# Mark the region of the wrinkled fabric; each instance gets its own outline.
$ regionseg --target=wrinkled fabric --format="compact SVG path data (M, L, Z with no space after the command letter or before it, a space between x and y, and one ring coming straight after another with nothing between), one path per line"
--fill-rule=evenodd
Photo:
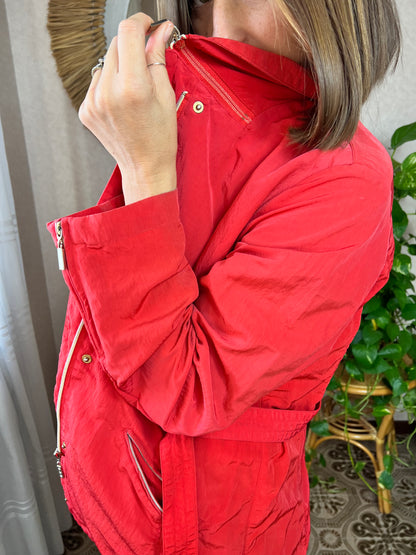
M362 305L386 283L394 249L391 224L392 170L387 152L361 124L350 144L329 152L302 149L289 141L287 132L306 118L316 95L313 81L302 67L283 57L228 39L208 39L189 35L167 52L167 68L178 99L183 99L178 110L178 190L124 206L120 171L116 168L97 206L60 219L66 264L63 276L71 291L59 362L55 401L62 383L61 422L63 485L70 510L103 554L306 554L309 535L309 491L304 459L305 426L315 413L329 380L359 327ZM63 383L63 368L81 318L84 323ZM56 221L47 225L57 246Z

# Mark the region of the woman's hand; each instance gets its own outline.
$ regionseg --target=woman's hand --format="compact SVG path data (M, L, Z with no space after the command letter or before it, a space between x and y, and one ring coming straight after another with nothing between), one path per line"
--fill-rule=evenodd
M79 110L79 119L93 133L118 163L123 179L123 190L126 204L175 189L176 185L176 164L177 138L175 96L164 65L149 65L155 63L160 64L165 62L165 45L171 34L173 27L172 22L167 22L159 27L150 37L145 48L145 36L152 22L151 18L141 12L120 23L117 36L113 39L106 55L103 69L95 72L85 99Z

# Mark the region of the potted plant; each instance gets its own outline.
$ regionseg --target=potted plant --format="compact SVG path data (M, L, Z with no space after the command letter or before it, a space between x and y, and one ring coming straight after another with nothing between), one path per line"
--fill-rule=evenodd
M407 412L409 424L416 422L416 296L414 284L415 276L412 272L412 261L410 255L416 255L416 236L408 232L409 216L416 213L404 210L401 200L407 198L416 199L416 152L411 153L400 163L396 158L397 151L403 144L416 139L416 122L397 129L391 138L391 156L394 172L394 199L392 213L395 244L395 256L389 280L382 289L364 306L360 327L337 372L328 386L326 399L331 405L331 415L335 414L338 422L343 422L351 462L361 479L368 485L361 472L366 462L353 460L348 433L351 422L358 422L363 416L375 419L375 428L379 427L385 416L392 415L398 406ZM395 452L387 447L381 464L382 470L377 474L378 488L390 490L393 486L392 470ZM334 429L330 421L322 417L313 421L310 426L311 433L320 436L332 436ZM307 449L307 461L317 453ZM360 396L353 395L361 385L364 391ZM408 444L416 429L407 436ZM312 485L318 481L315 475L311 481ZM326 462L320 455L321 464Z

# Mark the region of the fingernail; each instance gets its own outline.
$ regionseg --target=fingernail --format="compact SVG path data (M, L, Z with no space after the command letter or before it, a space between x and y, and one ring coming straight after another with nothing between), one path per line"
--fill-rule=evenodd
M173 22L169 22L169 25L166 25L166 30L165 28L164 33L163 37L165 43L170 42L170 41L174 27L172 23Z

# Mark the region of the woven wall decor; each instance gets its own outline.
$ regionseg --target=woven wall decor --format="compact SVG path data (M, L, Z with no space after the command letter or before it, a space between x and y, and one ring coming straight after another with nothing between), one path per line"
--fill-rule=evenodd
M106 19L111 20L120 10L120 0L49 0L47 26L51 41L51 49L55 59L58 73L75 109L78 110L87 92L91 79L91 69L97 62L98 58L104 56L107 49L108 39L104 31ZM178 21L178 5L176 0L138 0L130 3L158 19L166 17L175 22ZM124 1L126 7L124 17L130 14L127 7L129 3ZM179 0L180 6L184 0Z
M51 48L56 62L58 73L69 96L74 106L77 110L83 101L91 80L90 70L97 62L98 58L104 55L106 51L106 38L104 32L105 0L50 0L48 8L48 20L47 25L51 40Z

